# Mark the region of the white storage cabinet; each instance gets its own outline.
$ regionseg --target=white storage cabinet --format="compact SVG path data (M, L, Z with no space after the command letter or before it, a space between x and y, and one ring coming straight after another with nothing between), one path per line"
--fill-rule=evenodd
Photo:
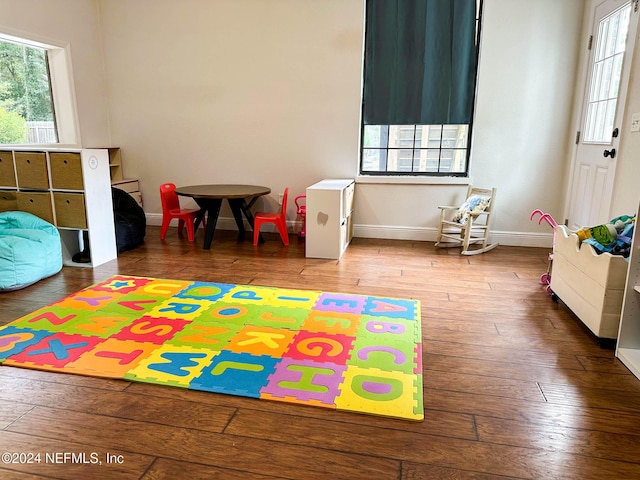
M341 257L351 240L353 235L352 219L355 184L354 179L326 179L308 187L306 191L306 203L307 207L306 220L306 257L315 258L337 259Z
M576 234L571 232L563 225L559 225L556 231L556 242L554 250L550 288L599 339L613 339L617 337L628 263L624 257L607 253L598 254L592 246L586 243L582 243Z

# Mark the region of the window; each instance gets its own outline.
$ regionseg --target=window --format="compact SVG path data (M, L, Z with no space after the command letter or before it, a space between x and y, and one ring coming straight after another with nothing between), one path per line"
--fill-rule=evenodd
M601 143L609 143L613 132L619 86L620 82L631 8L631 2L604 18L600 21L591 80L584 132L584 142Z
M367 0L364 82L360 170L360 175L467 176L469 164L473 106L475 99L475 81L477 66L482 0L452 0L448 5L438 0L399 0L383 2L376 0ZM443 44L443 38L448 42L440 51L435 45ZM452 32L441 25L454 25Z
M466 173L467 169L469 125L364 125L363 133L361 174L376 174L381 173L390 174L435 174L439 173L454 174Z
M55 121L47 49L0 38L0 144L42 144L57 143L58 139Z

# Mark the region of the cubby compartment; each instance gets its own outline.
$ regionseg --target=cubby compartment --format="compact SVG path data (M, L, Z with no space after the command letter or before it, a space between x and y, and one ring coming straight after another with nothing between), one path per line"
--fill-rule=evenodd
M51 200L51 195L48 191L44 192L36 191L21 191L16 193L17 199L17 210L27 212L37 216L50 223L55 224Z
M0 186L9 187L15 187L16 185L15 172L13 158L13 153L10 151L0 151Z
M15 190L0 190L0 212L9 211L14 211L18 209L17 204L17 198Z
M81 158L79 153L63 152L50 152L51 185L53 189L84 190L84 185L82 171Z
M56 214L56 226L61 227L83 229L87 228L84 194L80 193L75 193L53 192L54 202L54 206Z
M112 183L118 182L123 180L123 178L121 152L119 148L108 148L109 158L109 163L110 175Z
M17 174L17 186L22 189L49 190L49 182L46 156L46 152L14 152L15 162L15 167Z

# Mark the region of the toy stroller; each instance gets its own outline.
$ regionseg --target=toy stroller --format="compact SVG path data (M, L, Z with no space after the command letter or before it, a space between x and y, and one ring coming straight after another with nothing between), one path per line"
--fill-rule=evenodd
M548 257L549 261L548 265L547 272L540 277L540 283L546 286L546 293L552 294L550 285L551 279L551 270L553 259L553 253L555 249L556 231L558 224L550 214L545 213L538 209L537 209L532 212L530 216L530 220L532 220L536 214L540 215L538 222L539 225L544 220L554 229L553 240L552 252L549 253Z

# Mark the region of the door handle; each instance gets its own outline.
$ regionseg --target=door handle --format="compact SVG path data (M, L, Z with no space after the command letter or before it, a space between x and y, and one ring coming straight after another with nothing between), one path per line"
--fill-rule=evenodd
M616 155L616 150L617 149L613 148L610 150L604 150L604 154L603 152L604 157L610 156L612 160Z

